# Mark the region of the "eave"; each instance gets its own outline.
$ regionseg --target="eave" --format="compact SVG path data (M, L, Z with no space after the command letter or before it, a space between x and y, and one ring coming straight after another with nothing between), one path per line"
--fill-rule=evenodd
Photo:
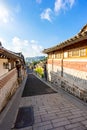
M0 47L0 58L1 58L14 59L14 60L19 59L20 59L22 58L13 52L6 49L2 47Z
M66 47L72 45L77 44L77 43L82 41L87 40L87 30L85 31L83 31L84 27L87 27L87 25L85 25L81 31L76 35L74 37L67 40L61 43L60 43L57 45L53 47L46 49L42 50L44 51L42 52L47 54L53 52L57 50L61 50Z

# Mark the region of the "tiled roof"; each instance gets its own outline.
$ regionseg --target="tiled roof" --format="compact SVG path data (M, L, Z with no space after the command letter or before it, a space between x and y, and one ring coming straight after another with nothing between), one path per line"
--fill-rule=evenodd
M87 23L80 31L78 34L71 38L61 43L60 43L57 45L53 47L46 49L43 50L43 53L46 53L53 52L53 51L62 49L67 46L71 45L80 41L85 40L87 39Z
M4 58L17 59L22 58L20 56L13 52L6 49L1 45L3 44L0 44L0 57L3 58L4 56Z

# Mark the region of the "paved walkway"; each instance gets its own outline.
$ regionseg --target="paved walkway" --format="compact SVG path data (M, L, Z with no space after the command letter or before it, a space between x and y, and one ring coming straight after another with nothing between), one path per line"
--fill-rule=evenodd
M60 89L59 88L58 93L47 94L39 95L35 96L23 97L20 98L20 102L19 107L31 106L32 105L34 109L34 117L35 121L33 126L23 128L17 130L87 130L87 107L86 103L83 102L76 98L72 96L71 96L62 90ZM11 127L14 127L15 117L14 118L14 122L13 122ZM4 130L5 129L0 129L0 130ZM13 129L11 130L15 130L17 129ZM16 113L17 115L17 112Z
M32 105L34 108L34 116L35 122L33 126L26 129L25 128L21 130L87 130L87 111L85 111L81 109L71 102L66 99L66 98L59 94L47 94L45 95L35 96L22 98L20 103L20 107L27 106L28 106Z

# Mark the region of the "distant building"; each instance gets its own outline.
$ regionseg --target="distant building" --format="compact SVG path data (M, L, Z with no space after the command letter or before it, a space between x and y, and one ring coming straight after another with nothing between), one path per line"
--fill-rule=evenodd
M60 87L64 89L64 90L69 92L80 98L84 100L87 100L87 23L81 30L78 34L71 38L53 47L46 49L44 49L44 53L48 54L47 68L48 70L48 80L52 82L57 90L58 90L58 87Z
M1 41L0 43L0 111L1 111L8 101L9 99L13 94L16 90L19 85L20 82L22 81L26 74L25 73L25 67L24 69L25 63L24 58L22 54L20 53L15 53L6 49L2 46ZM20 76L18 76L17 64L18 65L20 65Z
M43 60L45 59L45 56L37 56L33 57L28 57L26 58L26 62L31 63Z

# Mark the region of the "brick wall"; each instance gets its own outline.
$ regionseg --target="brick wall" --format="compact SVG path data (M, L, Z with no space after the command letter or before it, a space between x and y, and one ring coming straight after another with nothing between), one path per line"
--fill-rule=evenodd
M71 60L64 60L63 63L63 67L64 67L77 70L87 72L87 60L80 59L74 60L75 59Z
M58 59L54 59L53 62L53 71L58 73L59 76L61 76L61 70L62 72L61 68L62 70L61 66L61 62L62 62L60 58L60 60Z
M48 59L48 69L47 67L48 73L48 77L50 77L49 79L51 80L51 76L50 73L51 71L56 72L57 72L60 77L61 75L61 70L62 72L61 67L61 60L55 59L53 61Z
M18 86L17 81L17 73L16 69L12 69L14 70L9 71L7 74L3 75L4 76L0 78L0 111L1 111L8 101L9 99L13 94Z
M76 81L78 81L77 77L78 78L81 80L82 79L83 80L87 80L87 60L85 59L79 59L75 60L77 59L69 60L65 60L64 58L63 63L63 72L65 73L64 76L67 75L69 78L68 74L73 76L72 77L75 81L75 77L76 77Z
M48 59L47 63L50 64L52 64L52 59Z

